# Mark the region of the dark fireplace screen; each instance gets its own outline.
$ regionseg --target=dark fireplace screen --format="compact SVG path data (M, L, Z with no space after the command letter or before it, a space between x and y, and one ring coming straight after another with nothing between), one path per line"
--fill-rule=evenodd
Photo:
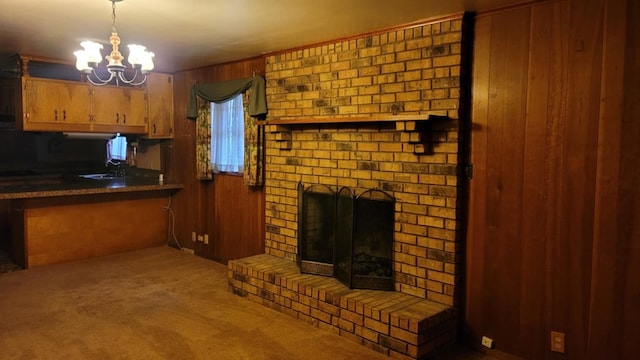
M393 197L381 190L369 190L356 197L350 189L342 188L335 194L327 187L312 186L305 191L300 183L299 188L299 216L301 228L299 232L299 260L301 272L332 276L351 288L383 290L394 290L393 267L393 245L395 212L395 203Z
M302 184L298 184L299 210L299 232L299 249L298 260L301 272L321 275L332 276L333 272L335 219L335 192L328 187L321 185L317 185L304 190Z

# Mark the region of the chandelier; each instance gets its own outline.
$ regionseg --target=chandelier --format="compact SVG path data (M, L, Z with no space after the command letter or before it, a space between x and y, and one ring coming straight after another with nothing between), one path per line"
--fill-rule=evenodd
M109 40L112 46L112 52L104 58L109 62L106 66L106 73L102 70L102 77L99 73L98 67L102 60L102 55L100 51L103 47L102 44L91 41L84 41L80 43L84 50L75 51L76 61L76 68L84 73L88 81L93 84L99 86L105 85L115 81L116 86L122 83L137 86L143 84L146 80L148 72L152 70L154 66L153 61L154 53L147 51L145 46L133 44L129 45L129 55L127 59L133 70L126 73L126 67L123 63L124 58L118 48L120 43L120 39L117 33L115 25L116 21L116 3L123 0L108 0L112 2L112 33Z

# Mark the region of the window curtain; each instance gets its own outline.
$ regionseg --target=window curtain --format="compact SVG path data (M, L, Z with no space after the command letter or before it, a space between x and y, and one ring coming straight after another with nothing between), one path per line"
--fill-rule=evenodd
M244 113L244 141L245 145L244 152L244 168L243 177L245 185L250 186L262 186L264 182L263 160L264 158L264 127L257 125L256 118L249 115L248 107L250 102L248 100L251 96L251 88L244 93L243 106L245 106Z
M244 127L245 118L244 113L244 96L242 94L222 103L210 103L211 115L211 165L214 173L223 172L244 173L244 168L245 148L244 144L245 140ZM233 139L238 141L229 141Z
M244 92L243 106L245 106L245 160L243 176L245 183L249 186L263 186L263 170L264 154L263 150L264 136L264 127L257 124L256 120L267 115L265 84L264 78L256 76L251 78L204 84L197 84L192 87L187 114L188 118L196 120L196 165L197 169L196 178L202 180L212 180L211 157L211 123L210 102L222 102Z
M210 83L193 85L191 90L187 113L187 118L192 119L197 119L198 114L197 97L212 102L223 102L244 92L250 88L252 95L248 102L247 113L252 117L260 118L266 116L267 110L265 87L265 79L259 76L249 78Z
M197 102L196 135L196 179L201 180L212 180L211 155L211 117L210 102L199 98L198 97Z

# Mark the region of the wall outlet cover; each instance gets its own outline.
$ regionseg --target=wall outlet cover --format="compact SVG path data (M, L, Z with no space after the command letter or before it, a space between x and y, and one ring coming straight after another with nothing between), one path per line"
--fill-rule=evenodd
M490 338L486 336L483 336L481 342L481 343L484 347L491 348L489 349L493 348L493 339Z
M556 331L551 331L551 351L554 352L561 353L565 354L565 333L561 333Z

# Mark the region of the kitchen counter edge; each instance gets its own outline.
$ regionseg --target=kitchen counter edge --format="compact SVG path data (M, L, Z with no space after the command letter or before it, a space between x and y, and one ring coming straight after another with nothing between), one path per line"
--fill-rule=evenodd
M181 184L137 184L133 185L112 185L102 186L80 187L69 187L42 189L38 189L35 186L34 189L13 191L0 191L0 200L23 199L69 196L120 193L134 192L151 191L179 190L185 187Z

